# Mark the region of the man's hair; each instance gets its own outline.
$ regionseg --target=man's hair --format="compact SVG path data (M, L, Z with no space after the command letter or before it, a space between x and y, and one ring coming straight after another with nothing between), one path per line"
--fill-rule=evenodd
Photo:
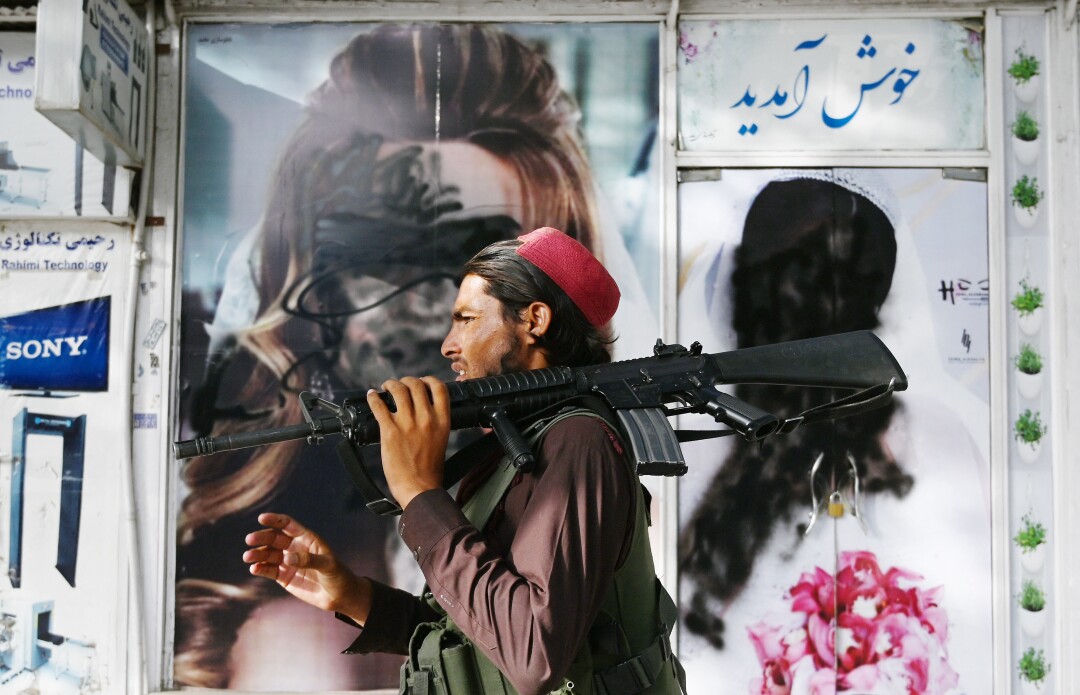
M522 243L519 239L490 244L463 266L462 275L476 275L486 281L486 292L501 303L507 321L522 321L522 312L533 302L538 301L548 305L553 313L550 329L538 338L537 345L546 353L549 363L555 366L575 367L611 362L610 347L614 340L609 326L598 328L589 323L582 312L559 286L533 264L516 253Z

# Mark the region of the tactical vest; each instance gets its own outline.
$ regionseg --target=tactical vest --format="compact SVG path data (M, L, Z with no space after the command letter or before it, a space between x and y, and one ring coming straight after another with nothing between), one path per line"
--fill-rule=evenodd
M676 606L656 576L647 530L647 500L640 484L636 490L636 511L630 551L622 567L615 572L613 584L603 599L596 619L561 684L551 695L681 695L685 693L685 675L670 646L669 636L677 618ZM424 597L443 617L439 621L419 625L410 640L409 657L400 670L400 695L517 695L517 691L481 650L476 649L425 587ZM504 456L497 469L462 509L474 526L482 529L513 478L516 470ZM591 416L608 422L590 409L569 408L523 432L533 449L556 423L570 416Z

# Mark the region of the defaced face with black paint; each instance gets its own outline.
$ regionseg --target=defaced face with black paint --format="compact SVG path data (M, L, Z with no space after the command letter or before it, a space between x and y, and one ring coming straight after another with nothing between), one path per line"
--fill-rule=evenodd
M331 327L339 339L332 367L338 382L352 388L378 387L385 379L428 374L451 377L438 355L448 331L456 290L454 282L462 264L474 253L495 240L514 238L520 230L521 184L516 173L507 164L479 146L463 142L433 143L382 143L366 150L376 156L359 171L344 166L339 177L342 187L351 186L352 195L342 197L340 188L334 191L340 202L325 205L314 225L315 251L310 283L295 298L300 313Z

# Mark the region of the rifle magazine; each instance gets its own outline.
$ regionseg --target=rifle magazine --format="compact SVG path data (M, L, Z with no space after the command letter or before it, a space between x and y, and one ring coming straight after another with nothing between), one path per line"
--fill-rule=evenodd
M629 442L636 470L639 475L681 476L687 472L687 466L678 439L663 409L657 408L626 409L616 411L622 428Z

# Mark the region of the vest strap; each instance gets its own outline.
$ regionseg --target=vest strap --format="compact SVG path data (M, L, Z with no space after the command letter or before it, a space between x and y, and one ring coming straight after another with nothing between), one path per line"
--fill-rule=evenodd
M653 643L639 654L611 668L595 674L594 680L598 695L632 695L648 688L657 682L662 670L671 660L672 653L668 636L665 630Z
M406 692L412 695L432 695L434 691L432 680L432 675L429 671L423 670L406 675L403 670L400 692Z
M475 658L475 663L479 674L483 689L482 691L483 695L518 695L512 687L491 660L487 658Z
M489 519L517 474L518 470L505 456L498 464L496 469L482 487L463 505L462 512L477 529L483 529Z
M509 488L519 469L512 462L509 457L504 456L488 479L463 506L462 510L467 519L480 531L485 527L493 512L500 502ZM557 416L547 420L540 420L527 427L522 434L528 437L527 443L530 448L536 445L551 426L571 413L568 413L562 417Z
M677 608L673 600L657 579L657 587L659 616L661 623L658 635L651 645L638 654L612 667L594 675L594 683L597 695L633 695L647 689L657 682L664 668L668 667L672 668L681 689L685 692L685 672L671 648L669 635L678 617Z

